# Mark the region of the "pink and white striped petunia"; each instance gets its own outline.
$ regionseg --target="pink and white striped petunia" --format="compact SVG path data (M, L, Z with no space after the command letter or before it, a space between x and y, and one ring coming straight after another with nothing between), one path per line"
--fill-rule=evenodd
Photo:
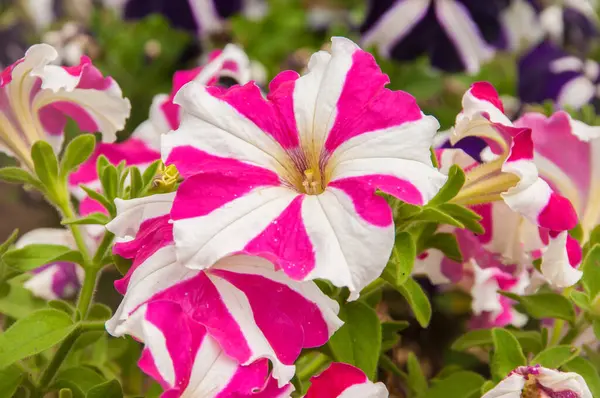
M89 58L82 56L80 66L64 67L49 64L59 56L54 48L46 44L33 45L26 53L24 57L0 73L0 150L17 158L23 166L32 169L33 165L30 156L30 148L37 140L46 140L59 152L63 138L64 128L69 117L75 120L82 131L91 132L101 132L105 141L113 142L116 137L116 132L123 128L130 111L130 102L123 98L119 87L113 79L103 76L91 63Z
M577 211L584 232L587 236L594 227L600 223L600 203L598 199L600 195L600 127L589 126L580 121L574 120L565 112L559 111L549 117L536 113L527 113L515 122L515 126L531 128L534 145L534 160L542 178L546 180L554 190L569 199Z
M503 380L481 397L484 398L505 398L538 397L593 398L592 394L582 376L576 373L570 372L564 372L535 365L536 366L521 366L514 370Z
M339 305L323 294L313 282L298 282L290 280L283 272L275 270L273 264L263 258L241 255L223 258L206 270L189 269L176 259L173 237L173 224L168 220L174 194L163 194L126 201L116 200L118 215L107 227L120 239L114 248L115 253L133 260L133 265L125 277L114 284L125 297L112 319L107 322L107 329L112 335L136 334L140 321L135 312L147 305L146 318L153 303L176 303L190 319L206 328L207 334L216 341L227 355L243 365L249 365L262 358L267 358L273 363L273 375L279 382L280 387L291 379L294 373L294 363L302 349L324 345L342 323L337 316Z
M383 88L390 81L380 70L373 57L348 39L333 37L331 53L320 51L311 57L307 74L300 76L294 71L284 71L271 81L269 93L265 99L254 82L227 90L190 83L181 89L174 100L184 111L180 128L162 137L163 159L166 164L174 164L185 179L178 189L171 213L178 260L189 268L206 269L223 257L236 253L259 255L272 261L294 280L327 279L337 286L348 286L353 300L361 289L380 275L390 255L394 240L392 213L384 198L374 193L379 189L411 204L423 205L435 194L447 179L431 164L429 148L439 125L435 118L423 115L414 98L407 93Z
M376 383L372 383L360 369L345 363L332 363L327 369L320 374L311 378L311 384L304 398L388 398L389 394L384 384L380 382Z
M137 324L132 333L135 338L143 342L145 346L138 364L142 370L160 383L164 391L160 398L198 397L215 398L289 398L293 388L290 383L278 388L277 381L269 375L268 361L264 358L246 366L241 365L225 353L217 340L213 338L207 328L191 319L186 311L176 303L171 301L156 301L140 306L133 314Z

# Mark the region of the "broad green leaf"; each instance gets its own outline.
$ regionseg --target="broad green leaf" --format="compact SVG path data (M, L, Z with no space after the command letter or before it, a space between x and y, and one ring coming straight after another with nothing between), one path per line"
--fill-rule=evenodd
M43 187L40 181L34 176L25 170L21 168L17 167L5 167L0 169L0 180L10 183L19 184L25 184L33 186L39 190L43 190Z
M451 349L459 351L463 351L476 346L492 346L493 344L491 329L477 329L468 332L461 336L453 343ZM525 352L529 352L536 353L540 351L543 346L540 333L536 331L528 331L514 330L506 329L516 337Z
M407 359L408 383L411 390L418 396L420 396L427 390L428 386L427 380L423 372L418 359L414 354L415 353L410 352Z
M494 351L491 363L491 368L493 376L498 380L500 380L507 376L510 372L519 366L527 365L527 360L517 339L507 330L499 328L494 328L492 331L492 337L494 345Z
M564 296L554 293L540 293L532 295L521 296L508 292L499 292L503 295L519 302L528 314L537 319L550 318L557 318L565 320L571 323L575 322L575 311L571 302Z
M123 392L120 383L115 379L109 381L91 388L87 393L86 398L123 398Z
M16 269L24 272L32 270L46 264L61 261L73 262L81 264L83 260L80 253L71 249L67 246L46 244L31 244L19 249L8 251L2 258L5 264Z
M71 319L68 315L61 311L53 309L44 309L32 313L16 322L2 334L0 336L0 369L8 366L26 357L45 351L61 341L71 333L75 327Z
M423 328L427 327L431 319L432 311L431 304L427 296L417 281L409 277L404 284L399 286L394 286L404 297L409 304L418 322Z
M61 178L65 178L69 173L77 168L89 158L93 152L95 147L95 138L93 134L82 134L71 140L65 149L60 164L60 174Z
M38 141L33 144L31 151L31 156L33 161L36 174L42 184L52 191L54 190L54 186L58 177L58 161L50 144L44 141Z
M534 357L530 362L530 364L534 365L538 364L546 368L557 369L570 361L575 357L579 355L580 350L578 348L567 345L560 345L547 348Z
M373 380L378 362L381 344L381 325L376 313L371 307L359 301L355 301L347 304L341 308L339 316L345 323L331 338L328 343L333 356L336 361L348 363L361 368L370 379Z
M485 231L482 225L480 224L481 216L473 211L467 208L457 204L449 203L445 203L438 206L438 209L452 217L462 223L468 229L477 234L483 234Z
M401 285L409 278L413 268L416 255L416 249L415 244L410 233L406 232L401 232L396 237L390 261L384 272L383 279L394 285Z
M482 396L489 391L495 386L495 383L493 382L494 381L488 380L484 382L481 388L481 394Z
M600 292L600 244L596 244L587 254L584 260L581 268L583 272L582 282L591 300L593 300Z
M429 390L424 394L423 398L476 398L480 397L480 392L485 379L482 376L476 373L468 371L461 371L452 374L449 376L433 384Z
M61 224L66 225L105 225L111 220L106 214L99 212L95 212L87 215L83 217L78 218L66 219L62 220Z
M46 305L44 301L36 297L27 289L23 287L19 280L12 280L7 284L8 290L7 294L1 297L0 298L0 313L15 319L20 319L39 309L43 308Z
M440 205L449 201L456 196L465 182L465 174L460 167L456 165L452 165L449 171L448 175L448 179L444 185L433 198L429 201L428 206L436 206Z
M582 376L591 391L593 397L600 397L600 376L592 363L582 357L576 357L563 366L563 370L574 372Z
M0 398L8 398L13 397L13 393L14 394L25 376L21 371L18 366L13 365L4 369L0 369Z
M463 261L461 252L456 238L454 234L448 233L436 233L427 240L426 244L426 248L434 248L440 250L448 258L452 260L460 263Z
M86 193L90 198L96 201L102 205L113 217L116 215L116 208L113 202L106 197L100 193L84 185L79 185Z
M72 389L74 398L84 398L88 391L94 387L100 385L106 381L104 377L97 372L86 366L79 366L63 370L58 373L55 380L50 388L54 390L65 388Z

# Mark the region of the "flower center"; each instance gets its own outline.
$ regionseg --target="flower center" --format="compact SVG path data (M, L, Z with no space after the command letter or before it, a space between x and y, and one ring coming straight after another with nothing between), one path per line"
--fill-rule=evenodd
M304 176L302 183L303 190L306 194L313 195L317 195L323 192L324 190L321 177L319 172L315 173L314 169L307 169L303 172Z

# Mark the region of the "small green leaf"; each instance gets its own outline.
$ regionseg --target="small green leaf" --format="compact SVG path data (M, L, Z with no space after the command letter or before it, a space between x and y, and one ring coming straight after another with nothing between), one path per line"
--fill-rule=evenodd
M74 262L80 264L83 262L81 254L77 251L72 250L68 247L60 245L40 244L31 244L19 249L8 251L2 258L6 265L24 272L32 270L46 264L61 261Z
M116 208L113 202L106 197L100 193L90 188L83 185L79 185L87 194L90 198L96 201L102 205L113 217L116 216Z
M0 398L9 398L14 396L14 394L25 376L21 371L17 365L13 365L4 369L0 369Z
M452 344L451 349L459 351L463 351L475 346L493 346L493 341L492 334L490 329L477 329L468 332L461 336ZM519 342L525 352L538 353L543 347L540 333L536 331L529 331L513 330L507 329Z
M32 313L16 322L0 336L0 369L8 366L26 357L45 351L61 341L72 332L75 327L71 319L68 315L61 311L53 309L44 309Z
M25 184L30 185L34 187L39 190L43 191L43 187L40 181L34 176L25 170L18 167L5 167L0 169L0 180L10 183L19 184Z
M67 388L64 388L59 391L59 398L71 398L73 397L73 393L71 389Z
M86 398L123 398L123 392L120 383L115 379L109 381L91 388L87 393Z
M398 342L401 337L397 334L401 331L409 327L409 323L406 321L389 321L381 323L382 337L382 344L381 351L384 352L389 350L393 348Z
M485 231L483 227L479 222L482 218L480 215L469 209L460 205L451 203L445 203L438 206L438 209L445 213L449 215L460 222L468 229L473 232L477 234L483 234Z
M481 389L485 379L480 375L476 373L468 371L459 371L433 384L429 390L424 394L423 398L479 398Z
M580 350L578 348L567 345L560 345L547 348L534 357L530 362L533 365L538 364L546 368L557 369L569 362L575 357L579 355Z
M112 254L112 257L113 263L121 275L126 275L132 265L132 261L131 259L127 259L115 254Z
M413 278L408 278L404 284L399 286L394 286L404 297L409 304L418 322L423 328L427 327L430 321L432 313L431 303L430 303L429 299L419 284Z
M15 229L11 234L0 246L0 256L4 255L8 250L14 243L17 240L19 231L17 230L19 229Z
M362 369L369 378L373 381L377 367L379 357L381 342L381 327L380 322L376 313L371 307L359 301L348 303L341 308L339 316L345 323L330 339L328 345L335 360L341 362L349 363Z
M144 188L144 182L140 170L136 167L130 167L130 183L129 198L136 198L140 196Z
M585 311L589 311L590 307L590 300L587 294L576 290L572 290L570 293L570 297L571 299L577 306Z
M495 384L493 381L489 380L485 381L481 388L481 394L482 396L493 388L494 388Z
M517 339L507 330L500 328L494 328L492 331L492 336L494 347L494 352L492 357L491 366L492 373L497 380L500 380L507 376L510 372L519 366L523 366L527 364L527 360Z
M424 208L423 211L414 218L415 221L421 221L432 222L440 224L445 224L456 227L461 228L466 227L461 222L449 215L445 213L438 208Z
M104 168L111 165L110 161L107 159L105 155L99 155L96 162L96 167L97 175L100 176L102 175Z
M594 320L592 324L594 334L597 340L600 340L600 320Z
M418 358L413 354L415 353L410 352L407 359L408 383L409 387L417 396L421 396L427 390L428 386L427 380L421 368Z
M105 379L100 374L88 367L84 366L79 366L71 368L60 371L57 375L54 382L50 388L54 390L65 388L71 389L75 398L85 398L85 394L92 388L105 382Z
M96 141L93 134L82 134L71 140L65 149L60 164L60 174L61 178L65 178L70 172L74 170L87 160L90 157L94 150Z
M104 321L110 319L112 316L112 311L110 307L101 303L94 303L90 309L86 319L91 320L95 320Z
M414 265L414 261L416 257L416 249L415 244L410 233L406 232L401 232L396 237L390 261L386 267L383 276L385 280L394 285L402 285L410 276Z
M61 300L52 300L48 302L48 306L63 312L70 316L72 316L74 312L75 308L69 303L65 301Z
M31 154L37 176L44 186L52 190L53 190L58 177L58 161L50 144L44 141L38 141L33 144L31 151Z
M574 372L582 376L591 391L593 397L600 397L600 376L594 367L592 363L582 357L576 357L562 367L563 369L570 372Z
M455 235L450 233L436 233L428 239L425 245L427 249L432 248L436 249L442 252L448 258L459 263L463 261L461 252Z
M528 314L537 319L550 318L557 318L566 320L572 324L575 320L575 311L571 302L564 296L554 293L540 293L532 295L521 296L508 292L499 292L503 295L520 303Z
M600 244L596 244L587 254L584 260L581 268L583 272L582 281L586 291L592 300L600 293Z
M162 162L161 160L157 160L148 166L143 173L142 177L144 186L145 189L151 184Z
M111 220L106 214L99 212L95 212L87 215L87 216L79 218L65 219L61 221L61 225L106 225Z
M415 205L407 204L409 203L400 202L395 210L395 218L398 222L406 219L410 219L416 216L422 212L423 208Z
M446 182L434 197L429 201L428 206L436 206L440 205L449 201L456 196L464 184L465 182L465 175L461 168L456 165L452 165L450 169L448 174L448 178Z
M102 185L104 195L105 195L108 200L113 201L117 196L119 184L117 168L112 165L108 165L103 168L103 172L100 176L100 180Z

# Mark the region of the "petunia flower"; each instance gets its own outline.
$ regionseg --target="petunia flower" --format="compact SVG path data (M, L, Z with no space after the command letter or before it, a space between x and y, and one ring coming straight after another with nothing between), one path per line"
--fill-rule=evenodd
M130 111L130 102L122 97L120 88L111 78L105 77L93 66L88 58L82 57L80 65L72 67L62 67L49 64L57 57L57 53L50 45L39 44L31 47L22 59L5 69L0 76L0 149L18 159L24 167L32 169L33 165L30 156L30 147L38 140L48 141L58 153L61 146L67 117L74 119L81 131L94 132L101 131L104 141L114 141L117 131L123 128Z
M472 74L477 73L481 64L491 59L495 53L494 46L503 39L502 12L507 6L509 2L494 0L483 3L478 0L371 0L366 19L361 29L363 35L362 42L364 46L376 45L383 56L403 61L411 60L423 55L428 55L433 66L449 72L465 71Z
M577 109L588 103L596 103L599 95L600 81L600 66L596 61L581 59L570 54L548 41L544 41L523 56L519 61L518 67L519 75L518 95L523 102L532 103L541 103L547 100L555 101L559 107L569 106Z
M386 201L374 192L379 189L411 204L423 205L435 195L446 179L431 163L429 148L439 124L433 117L423 115L412 96L404 92L384 89L389 78L381 72L372 56L345 38L333 38L332 53L321 51L311 57L308 73L301 77L293 71L281 72L270 84L270 92L265 99L256 85L251 83L226 90L190 83L180 90L174 100L185 112L179 129L162 137L164 163L175 165L185 180L178 189L171 213L177 256L182 265L195 269L206 269L221 258L236 253L259 255L271 260L294 280L327 279L337 286L347 286L355 299L361 289L380 275L391 253L394 237L392 213Z
M526 396L539 397L558 397L581 398L593 398L592 394L583 378L579 374L571 372L564 372L535 365L536 366L521 366L514 370L503 380L481 397L484 398L518 398Z
M547 33L549 38L560 46L569 48L574 50L582 55L586 55L591 48L591 39L597 38L600 34L598 17L595 9L589 0L566 0L560 4L553 4L547 7L541 12L540 19L542 26Z
M208 335L216 341L227 355L244 366L249 365L262 358L267 358L273 363L273 375L282 387L294 374L294 363L303 348L317 347L325 344L342 323L337 317L339 305L323 294L313 282L296 282L289 279L283 272L275 270L273 264L262 258L239 255L221 259L206 270L188 269L176 258L172 224L168 218L174 195L169 193L125 201L117 199L118 216L106 227L119 238L113 252L133 260L133 265L125 277L115 283L115 288L125 296L113 318L107 322L107 330L114 336L129 334L136 336L143 318L154 317L169 319L169 314L151 315L152 306L156 303L176 303L191 320L205 328ZM139 314L141 308L148 307L143 316Z
M501 14L502 30L501 38L496 43L501 49L512 51L518 51L531 45L536 44L543 39L545 33L539 17L540 11L540 7L536 0L509 0L509 6L503 10Z
M36 269L31 272L31 277L24 283L24 287L30 291L36 296L46 300L54 300L58 299L71 298L78 292L83 280L83 270L76 264L63 261L46 264ZM30 231L22 235L15 244L15 248L22 248L31 244L47 244L62 245L76 250L76 245L69 230L57 228L39 228ZM88 247L92 248L96 245L94 241L91 237L86 235Z
M320 374L311 378L311 384L304 398L388 398L389 394L384 384L380 382L376 383L371 382L361 370L355 367L345 363L332 363L329 367Z
M290 383L278 388L276 380L269 375L268 361L263 358L244 367L227 355L205 326L192 320L184 309L173 301L157 301L143 305L135 311L136 326L132 333L135 338L145 344L138 366L146 373L159 382L164 391L160 398L199 397L213 398L222 397L257 398L289 398L293 388Z

